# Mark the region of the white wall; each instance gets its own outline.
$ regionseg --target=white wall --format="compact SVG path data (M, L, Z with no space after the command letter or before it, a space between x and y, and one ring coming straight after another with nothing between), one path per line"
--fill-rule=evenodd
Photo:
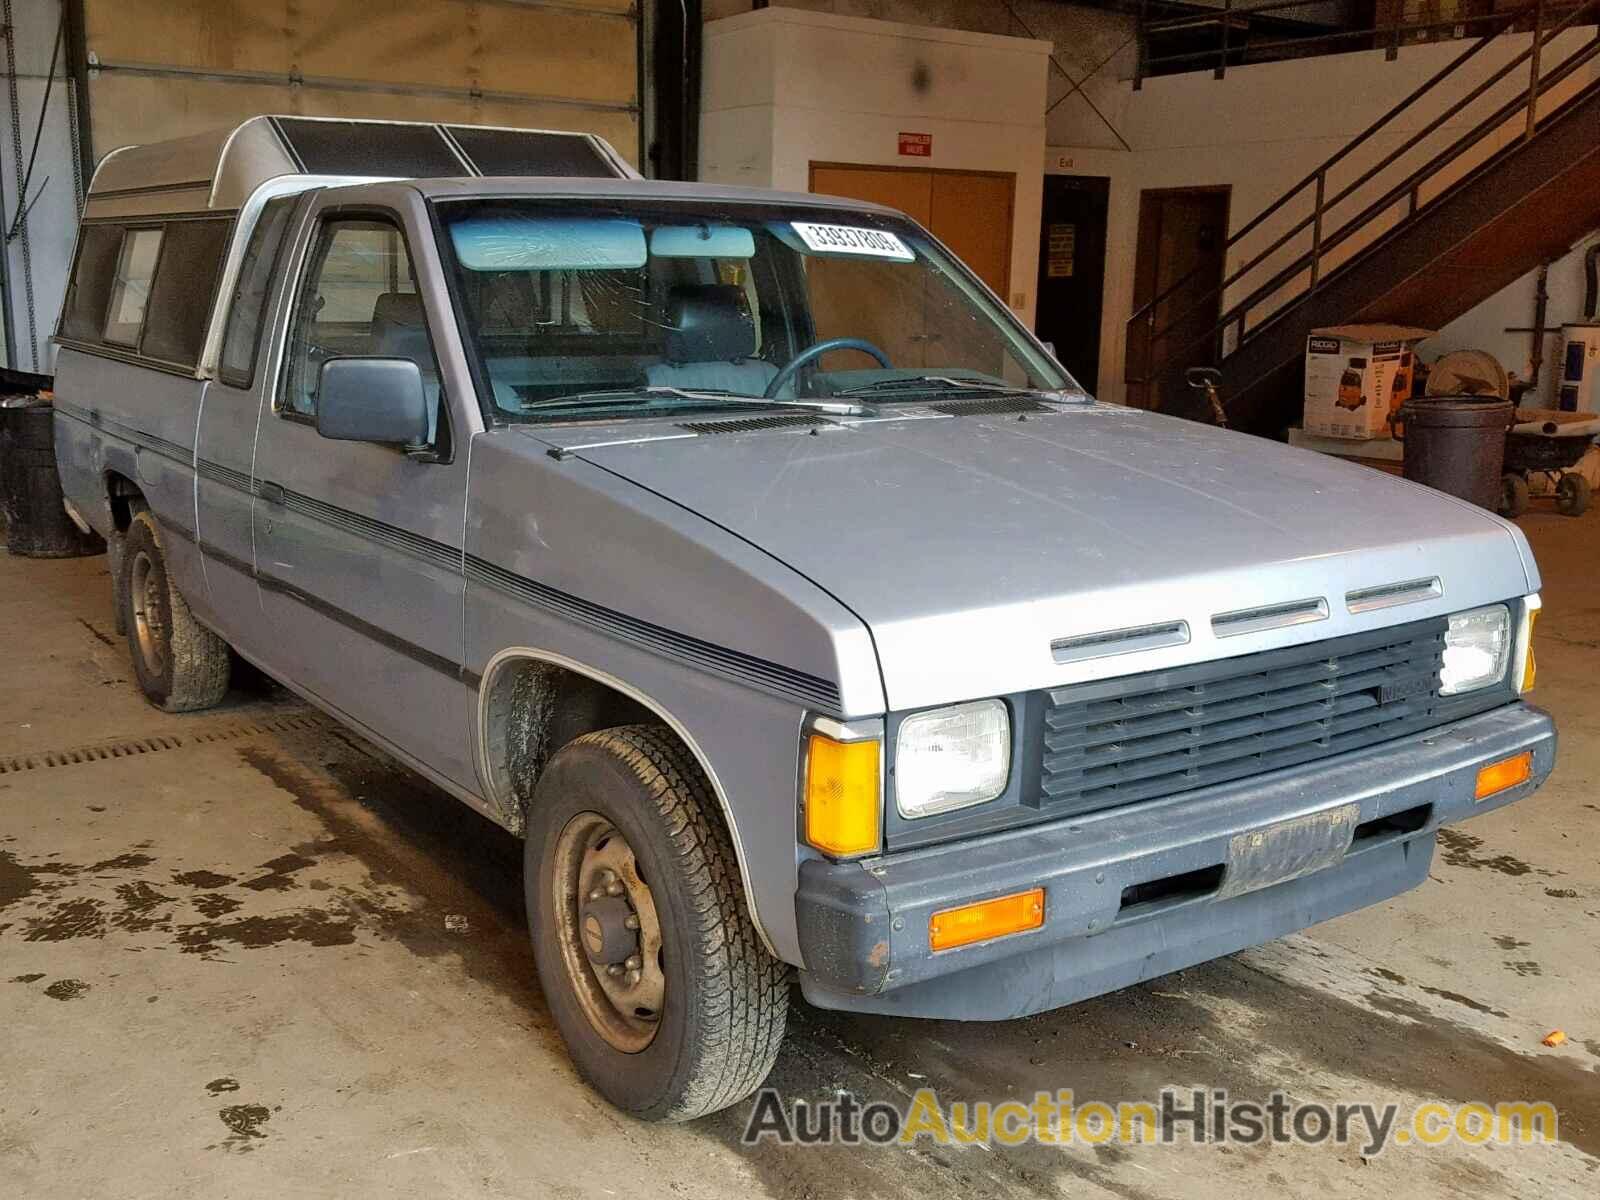
M1538 275L1537 268L1439 331L1423 348L1431 355L1461 349L1487 349L1510 371L1527 379L1532 346L1530 330L1534 323ZM1584 293L1583 248L1600 240L1599 231L1549 266L1545 327L1558 329L1542 338L1543 360L1538 383L1539 406L1555 407L1561 368L1562 341L1559 325L1582 320Z
M1014 173L1017 177L1012 230L1011 306L1032 322L1040 224L1049 42L782 8L768 8L713 21L705 27L700 173L704 180L806 191L812 161ZM901 157L898 136L901 131L932 134L931 157Z
M1130 151L1108 151L1100 144L1096 121L1077 114L1075 127L1046 150L1045 172L1108 176L1112 179L1105 303L1101 337L1101 395L1108 400L1124 400L1123 369L1127 317L1131 314L1139 196L1147 188L1224 185L1231 188L1230 229L1235 231L1468 46L1464 41L1405 47L1391 63L1381 50L1231 69L1221 81L1204 72L1148 79L1138 93L1125 85L1102 106L1131 146ZM1529 35L1506 35L1330 174L1330 193L1348 183L1529 44ZM1531 324L1532 276L1497 295L1422 347L1425 357L1466 344L1494 351L1511 371L1526 371L1527 335L1503 333L1504 327ZM1526 67L1517 69L1476 104L1394 165L1402 173L1452 141L1526 84ZM1241 242L1230 255L1229 271L1255 254L1312 207L1309 189L1298 203ZM1581 269L1573 255L1552 269L1551 322L1565 319L1571 288L1565 281ZM1570 30L1544 51L1547 64L1596 34L1593 27ZM1600 67L1593 63L1570 81L1554 100L1594 79ZM1483 145L1483 157L1520 132L1520 124ZM1309 231L1266 265L1309 247ZM1423 194L1423 202L1450 181L1442 178Z
M1049 143L1122 148L1117 130L1094 113L1112 103L1132 73L1136 52L1134 37L1136 16L1051 0L770 0L770 6L948 29L1046 40L1054 44L1047 82L1045 116ZM753 10L753 0L703 0L704 19L711 21Z

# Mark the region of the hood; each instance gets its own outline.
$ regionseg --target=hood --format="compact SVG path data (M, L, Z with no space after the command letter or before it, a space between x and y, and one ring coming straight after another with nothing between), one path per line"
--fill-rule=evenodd
M747 540L828 591L866 623L878 652L890 708L906 709L1242 654L1414 620L1522 594L1538 586L1526 544L1513 526L1473 506L1376 470L1252 437L1110 405L1086 403L1035 414L891 419L694 436L669 426L672 438L648 440L639 426L560 431L564 450L655 492ZM1189 640L1095 657L1052 649L1053 643L1182 621ZM1225 621L1231 637L1212 629L1219 613L1324 600L1327 616L1289 626ZM1401 605L1351 613L1347 592L1437 577L1440 593Z

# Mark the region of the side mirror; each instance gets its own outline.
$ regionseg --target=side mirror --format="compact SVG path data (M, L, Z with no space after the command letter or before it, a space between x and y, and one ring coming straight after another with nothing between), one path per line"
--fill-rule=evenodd
M316 428L324 438L411 446L425 444L429 437L427 403L420 369L414 361L402 358L352 357L329 359L321 365L316 411Z

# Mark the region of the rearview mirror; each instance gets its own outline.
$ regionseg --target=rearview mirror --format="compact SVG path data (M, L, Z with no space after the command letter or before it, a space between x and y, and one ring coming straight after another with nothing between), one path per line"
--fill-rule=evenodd
M321 436L331 439L414 446L428 442L429 422L421 371L414 361L402 358L350 357L329 359L321 366L316 411L316 427Z

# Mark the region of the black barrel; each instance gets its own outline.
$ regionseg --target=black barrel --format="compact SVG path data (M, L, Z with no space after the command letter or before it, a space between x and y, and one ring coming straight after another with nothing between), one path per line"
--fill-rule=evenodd
M11 553L32 557L76 557L104 552L104 544L97 534L84 534L66 513L53 449L53 410L49 401L38 396L0 396L0 503L6 523L6 547Z
M1492 511L1498 508L1503 488L1502 475L1506 434L1513 422L1514 407L1510 401L1496 396L1417 396L1405 402L1395 418L1403 425L1404 477L1461 498Z

